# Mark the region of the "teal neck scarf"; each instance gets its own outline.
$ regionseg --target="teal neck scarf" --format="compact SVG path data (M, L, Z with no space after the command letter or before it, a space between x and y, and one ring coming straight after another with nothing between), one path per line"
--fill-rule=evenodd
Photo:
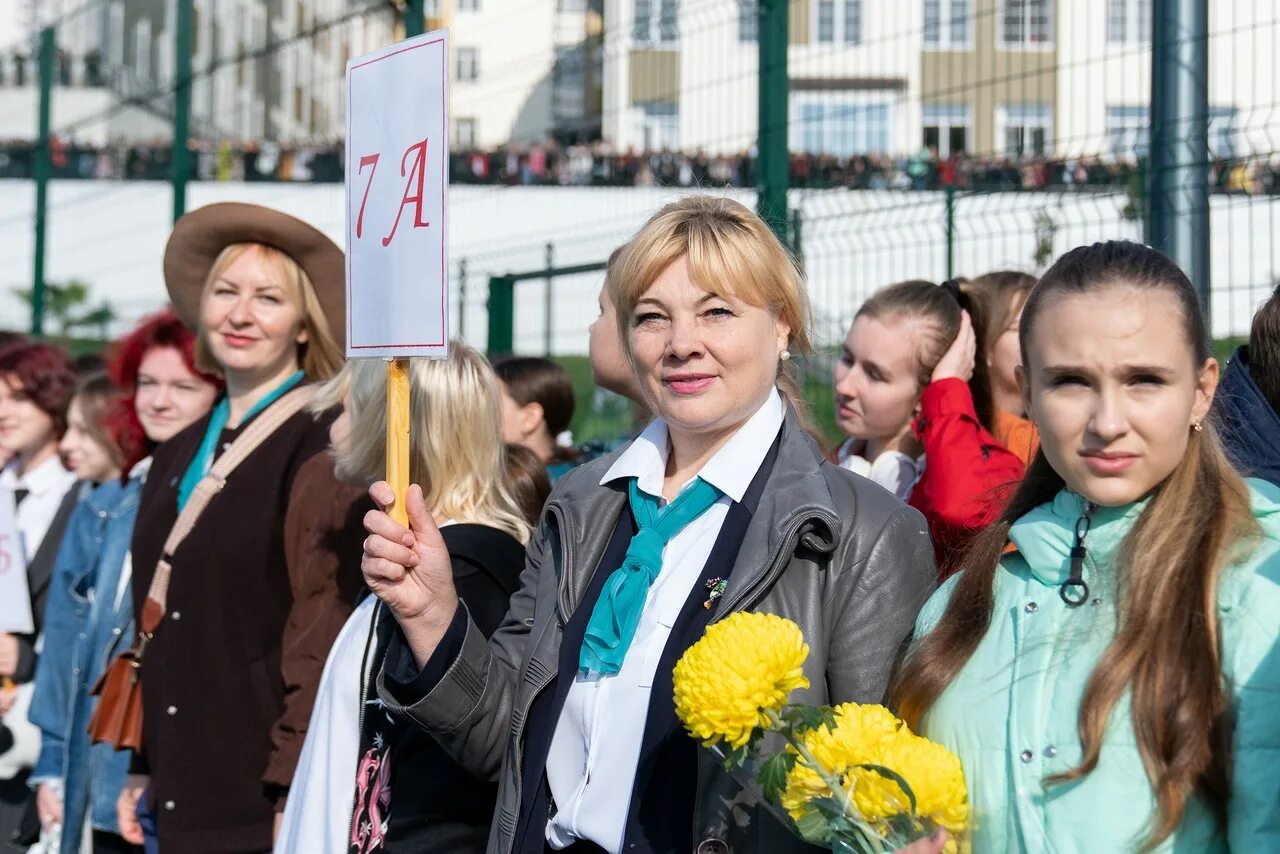
M722 494L719 489L698 477L667 506L659 509L657 498L641 491L633 477L629 484L630 507L638 527L620 567L608 578L586 626L579 662L580 669L590 680L618 674L634 636L649 589L661 570L663 550L668 542L718 501Z
M187 468L179 485L178 494L178 510L181 512L200 481L211 469L219 439L229 420L229 399L225 395L214 409L203 439L195 455ZM274 402L299 383L304 377L303 371L299 370L256 403L241 420L241 426Z

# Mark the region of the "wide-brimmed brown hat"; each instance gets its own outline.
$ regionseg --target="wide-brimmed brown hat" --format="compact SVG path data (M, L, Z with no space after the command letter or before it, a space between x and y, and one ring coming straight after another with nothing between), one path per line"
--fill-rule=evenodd
M209 272L222 250L235 243L250 242L271 246L287 254L305 271L312 282L334 339L340 349L345 348L345 263L343 251L324 234L312 226L288 214L256 204L225 202L202 207L181 217L175 225L165 250L163 272L168 293L179 316L188 327L194 330L198 324L202 291Z

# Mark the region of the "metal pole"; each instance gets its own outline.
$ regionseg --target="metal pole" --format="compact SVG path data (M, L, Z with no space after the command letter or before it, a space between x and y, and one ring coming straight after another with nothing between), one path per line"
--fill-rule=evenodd
M47 209L47 187L51 170L50 147L50 113L56 44L54 27L43 28L40 34L39 61L38 141L35 152L34 173L36 188L34 245L31 331L33 336L43 335Z
M171 176L173 195L173 219L175 223L186 212L186 188L190 172L188 148L192 74L194 0L176 0L175 40L175 78L173 139L171 151Z
M1170 256L1186 273L1196 287L1206 318L1210 309L1208 162L1208 0L1164 0L1154 4L1151 111L1151 146L1149 242Z
M487 347L489 358L513 353L514 301L514 279L510 276L496 276L489 279L488 322L488 338Z
M459 283L457 316L458 320L458 337L466 339L466 316L467 294L467 262L465 258L459 261L458 278Z
M411 38L425 32L425 0L406 0L404 7L403 16L405 38Z
M547 242L545 249L545 268L549 272L545 281L544 308L544 355L549 359L552 353L553 337L553 290L554 246L553 242Z
M953 186L947 186L945 190L945 211L946 279L954 279L955 226L955 191Z
M787 240L788 135L789 81L788 76L789 0L759 0L758 40L759 66L758 90L759 116L757 152L758 162L758 190L757 211L784 244Z

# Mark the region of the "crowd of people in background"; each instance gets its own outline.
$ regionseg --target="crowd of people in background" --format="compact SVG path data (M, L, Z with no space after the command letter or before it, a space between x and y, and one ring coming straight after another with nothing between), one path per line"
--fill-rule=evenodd
M1028 153L1020 156L953 154L942 156L934 147L903 155L872 153L843 156L820 153L792 153L790 165L791 186L811 189L934 190L949 188L978 191L1047 190L1112 190L1130 187L1141 178L1144 160L1131 156L1054 157ZM731 155L675 151L619 151L605 142L564 145L550 141L530 144L513 144L490 150L456 147L450 153L450 181L456 184L521 186L686 187L753 187L757 185L756 158L750 150ZM244 144L199 139L191 144L191 180L209 181L339 183L344 180L344 155L341 146L323 143L286 145L263 141ZM53 178L112 180L171 180L171 149L168 141L91 145L56 137L51 152ZM1269 195L1280 193L1280 157L1215 157L1209 166L1212 192ZM34 173L35 144L17 140L0 143L0 178L30 179Z
M635 402L634 433L576 448L568 432L576 402L568 373L546 358L486 357L457 340L445 360L411 360L410 487L403 504L384 482L387 388L380 360L346 361L343 252L309 224L261 206L220 202L185 215L166 245L164 275L172 305L79 367L59 346L14 335L0 344L0 499L13 505L35 628L0 636L0 851L233 853L565 851L801 851L800 844L676 724L671 700L673 663L713 619L747 608L795 620L813 650L800 703L890 702L911 726L959 755L969 784L973 851L1147 847L1152 850L1280 850L1280 316L1280 289L1258 311L1249 339L1219 371L1190 281L1158 251L1118 240L1069 251L1040 278L1005 270L944 282L890 282L856 307L830 383L841 440L830 444L812 425L792 361L813 351L801 269L761 220L735 201L694 195L664 207L610 260L589 342L594 382ZM141 743L119 751L96 724L102 675L131 646L140 658ZM933 836L910 851L941 852L947 840Z

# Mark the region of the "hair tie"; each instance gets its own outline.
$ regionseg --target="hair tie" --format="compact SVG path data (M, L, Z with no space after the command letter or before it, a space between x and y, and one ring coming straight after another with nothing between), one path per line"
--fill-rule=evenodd
M939 286L950 294L957 303L962 305L962 293L959 281L953 278L942 282Z

